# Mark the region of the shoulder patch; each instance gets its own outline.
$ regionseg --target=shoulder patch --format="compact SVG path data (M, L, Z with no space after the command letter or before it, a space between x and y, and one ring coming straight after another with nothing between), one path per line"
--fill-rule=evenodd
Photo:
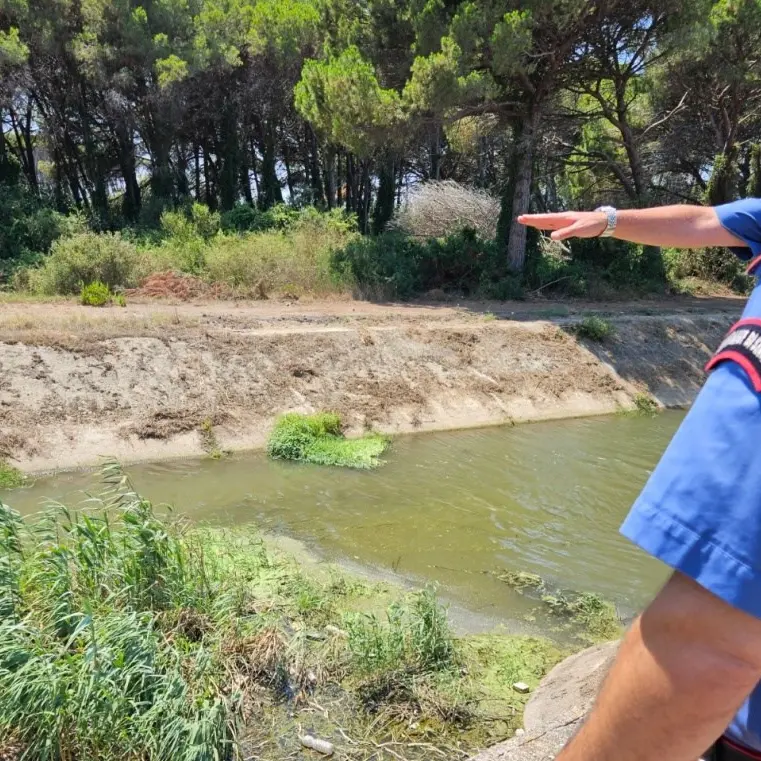
M761 319L753 318L747 318L739 321L731 329L720 345L717 351L706 365L706 371L710 371L723 361L733 361L742 367L749 377L756 392L761 394Z

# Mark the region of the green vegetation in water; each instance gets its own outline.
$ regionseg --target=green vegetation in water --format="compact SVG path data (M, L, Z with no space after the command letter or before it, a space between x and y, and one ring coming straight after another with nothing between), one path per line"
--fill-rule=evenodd
M582 319L573 329L577 337L600 343L604 342L615 335L615 328L609 321L596 315L592 315Z
M498 579L520 593L527 589L538 590L544 589L545 583L540 575L526 572L506 570L497 574Z
M592 593L566 593L554 595L543 595L542 602L556 615L566 618L581 629L577 637L590 643L604 642L616 639L622 635L622 622L614 605L600 596Z
M467 759L478 746L508 737L519 723L523 697L512 692L511 683L519 678L533 686L564 654L544 640L500 637L454 638L433 591L415 592L392 604L384 615L357 612L376 594L371 587L332 572L324 578L308 577L290 560L270 554L252 532L194 529L159 518L150 503L138 495L116 465L104 469L105 492L80 512L58 503L29 521L0 504L0 732L32 760L51 761L62 758L211 760L253 755L274 760L294 757L305 725L359 761L377 759L380 742L410 761L442 756Z
M0 489L6 489L17 488L25 484L26 478L22 472L10 464L5 460L0 457Z
M587 643L596 643L615 639L622 634L622 622L615 605L596 594L586 592L582 593L564 590L549 589L544 579L540 575L519 571L506 570L495 574L497 578L520 594L535 598L541 603L542 607L537 609L531 616L532 620L543 614L561 620L561 628L571 632L575 639Z
M267 448L268 455L273 458L299 461L322 465L367 469L378 467L381 463L380 456L388 447L390 441L387 437L375 434L369 434L361 438L348 439L343 436L340 416L333 413L318 413L311 415L296 413L287 413L278 419L268 441Z
M86 306L91 306L100 307L110 303L111 295L109 287L100 281L96 281L82 286L80 298L81 303Z

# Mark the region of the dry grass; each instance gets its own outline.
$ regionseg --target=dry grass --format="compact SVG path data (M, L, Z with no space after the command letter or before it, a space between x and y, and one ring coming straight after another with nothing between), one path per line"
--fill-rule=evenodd
M473 229L485 240L492 240L496 234L496 226L500 211L500 203L499 199L482 190L461 185L453 181L426 182L412 191L405 207L395 217L391 226L417 238L437 238L455 233L466 227Z

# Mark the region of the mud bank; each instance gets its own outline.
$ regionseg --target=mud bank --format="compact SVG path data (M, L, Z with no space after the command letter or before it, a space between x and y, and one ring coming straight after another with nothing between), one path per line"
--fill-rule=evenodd
M0 453L28 472L91 465L104 455L128 461L198 455L213 448L236 450L262 447L275 416L285 411L337 410L354 433L369 429L391 433L436 430L608 413L632 406L635 395L647 392L665 406L689 405L703 381L703 365L739 311L739 305L701 314L685 312L611 317L617 335L602 345L577 340L571 331L574 315L544 320L452 309L377 307L361 312L345 305L334 314L297 308L264 311L235 306L179 307L140 305L130 309L98 311L53 304L0 310Z

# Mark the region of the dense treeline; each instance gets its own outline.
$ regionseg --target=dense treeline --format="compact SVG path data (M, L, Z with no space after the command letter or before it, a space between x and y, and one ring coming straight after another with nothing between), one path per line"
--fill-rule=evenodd
M281 203L353 211L364 234L382 232L409 186L421 180L452 180L490 190L502 199L496 243L512 270L524 268L527 235L514 216L528 210L588 207L602 201L631 206L682 201L719 203L743 195L761 194L761 0L238 0L0 0L0 194L5 221L36 213L36 223L26 232L1 224L0 259L46 248L61 220L47 211L81 211L96 230L157 226L162 212L199 202L224 214L245 203L263 212Z

